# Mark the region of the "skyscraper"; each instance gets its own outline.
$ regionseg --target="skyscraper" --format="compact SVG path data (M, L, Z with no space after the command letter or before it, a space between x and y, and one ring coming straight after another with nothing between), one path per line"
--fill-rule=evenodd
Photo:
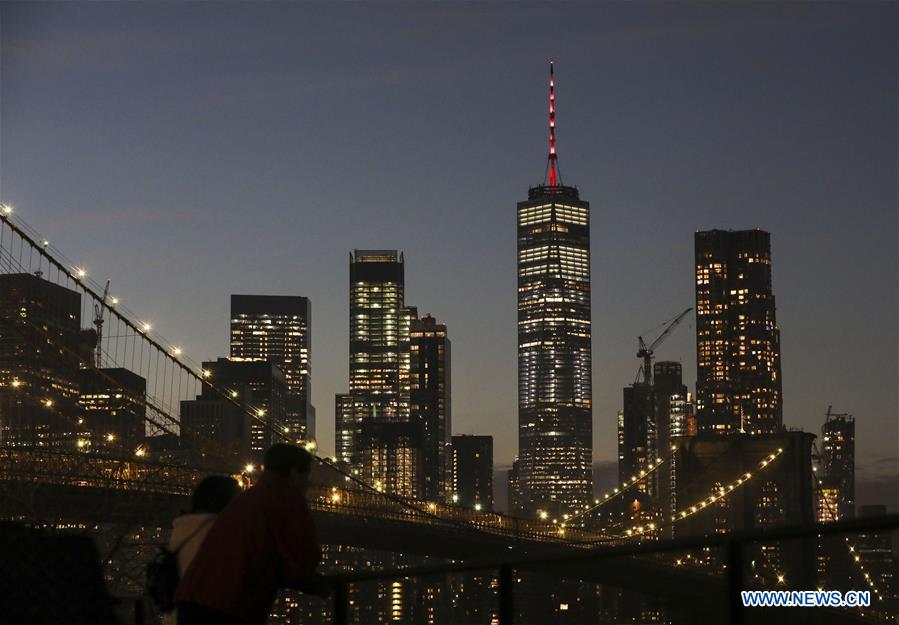
M489 510L493 510L493 436L456 435L452 437L451 455L452 459L452 482L453 500L466 507Z
M760 230L732 231L713 230L695 232L696 330L697 336L697 420L700 430L721 433L773 433L782 430L782 393L779 331L777 326L772 282L770 233Z
M544 183L529 189L527 200L517 204L518 288L519 473L523 512L532 514L538 509L566 511L592 500L592 386L589 203L580 199L577 187L563 186L558 166L555 142L555 105L553 67L551 63L549 93L549 153Z
M429 314L411 323L410 338L410 419L420 422L422 428L424 497L428 499L444 499L448 485L446 448L450 441L451 427L451 393L450 344L445 324L440 324Z
M655 418L657 441L657 452L659 457L664 457L668 455L671 436L684 435L687 407L688 391L682 380L682 363L671 361L660 361L653 364L653 386L655 406Z
M404 300L404 257L395 250L355 250L350 259L350 351L349 392L352 397L354 418L357 422L373 416L392 418L402 416L401 376L402 346L409 338L403 336L403 329L407 324Z
M657 445L657 431L655 411L655 397L652 386L639 382L623 388L623 410L619 417L619 462L618 469L620 483L643 471L648 471L658 454ZM656 492L654 479L648 479L638 482L636 489L648 495L654 496Z
M270 361L283 372L287 384L286 415L284 422L285 432L289 440L296 442L315 439L315 412L311 402L311 369L310 360L311 338L311 306L308 298L296 296L254 295L231 295L231 332L230 355L233 361Z
M349 400L351 404L351 419L344 399L339 396L335 400L341 449L351 449L351 464L360 465L360 439L362 426L370 419L409 422L411 372L410 333L413 320L417 318L417 308L404 305L404 261L403 254L393 250L355 250L350 256L350 283Z
M353 415L353 407L351 394L345 393L340 393L335 395L335 453L338 461L349 464L353 463L353 451L354 434L356 427L355 421Z
M821 512L830 515L829 520L847 519L855 517L855 459L854 455L855 429L854 418L849 414L834 414L828 409L825 422L822 427L821 466L819 497L828 503L837 502L836 511L830 507Z

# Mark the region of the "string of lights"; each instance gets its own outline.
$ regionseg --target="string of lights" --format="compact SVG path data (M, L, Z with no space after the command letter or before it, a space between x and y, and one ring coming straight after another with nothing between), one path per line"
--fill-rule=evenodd
M564 515L564 520L563 527L577 518L594 511L621 495L632 487L642 482L656 471L661 465L670 460L671 456L676 452L676 446L672 445L669 453L664 459L657 458L650 462L649 468L640 471L623 482L612 490L603 494L601 498L595 500L593 505L586 504L584 509L571 515ZM537 513L545 520L548 516L548 513L542 510Z
M738 489L758 475L758 473L747 472L726 485L715 488L709 497L702 500L673 514L667 522L658 524L654 523L632 527L627 529L624 536L619 538L628 538L639 537L648 532L667 527L699 513L709 506L731 495L734 490ZM758 471L763 471L783 453L783 449L779 448L758 463Z
M85 268L68 259L64 253L40 236L39 232L18 215L13 219L14 208L5 204L0 206L0 220L4 223L30 247L29 257L35 252L119 321L196 381L214 390L223 398L238 406L252 420L264 425L264 408L240 402L237 391L219 386L213 378L213 374L195 363L185 354L183 349L153 330L152 324L148 321L135 321L139 316L125 306L117 296L105 297L99 293L106 290L90 277ZM467 523L461 524L433 513L425 502L420 506L404 498L385 492L382 486L369 484L358 476L344 470L328 459L316 455L314 442L310 441L305 445L317 461L363 489L375 493L394 503L415 513L431 517L437 521L463 526L469 529L484 529ZM172 425L151 421L152 425L167 433L182 435L184 429L179 420L151 402L140 400L165 418ZM284 431L273 430L274 436L280 441L288 441ZM244 474L248 477L257 468L249 462L244 467ZM23 272L25 266L10 255L9 260L11 266L16 263ZM116 360L106 353L111 363Z
M878 599L882 600L883 598L873 579L868 571L866 571L860 555L857 550L857 545L852 543L848 537L844 537L844 541L848 549L850 560L854 563L861 573L867 584ZM838 511L834 509L834 503L822 494L821 488L823 485L823 480L815 479L815 489L818 497L827 507L832 519L838 519Z

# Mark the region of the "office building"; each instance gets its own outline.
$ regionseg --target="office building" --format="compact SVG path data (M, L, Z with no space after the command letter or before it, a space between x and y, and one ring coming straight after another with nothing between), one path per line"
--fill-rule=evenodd
M207 379L230 398L242 407L237 412L223 404L214 408L205 401L223 399L217 392L205 387L194 405L191 401L181 402L187 421L183 426L190 426L195 418L194 426L208 419L225 419L223 423L214 428L219 432L215 438L226 442L239 433L244 438L237 447L250 456L242 461L260 463L265 450L274 443L285 441L287 394L286 377L279 367L269 361L237 361L219 357L216 361L203 362L202 367ZM237 422L231 421L238 413L243 421ZM182 438L189 442L187 434L182 432ZM231 439L229 447L237 443ZM206 424L207 432L213 426Z
M697 418L700 430L718 433L744 432L754 434L779 432L782 428L782 390L779 330L777 326L772 281L770 233L760 230L731 231L711 230L695 232L696 333L697 337Z
M493 436L452 435L451 455L452 459L452 500L460 506L478 509L492 510L494 505L493 494Z
M251 429L253 418L252 390L248 384L238 384L236 379L230 384L229 397L223 397L207 386L195 400L182 400L180 404L181 446L193 465L205 467L225 457L231 463L226 467L209 467L239 469L259 458L258 452L254 453L251 447Z
M413 321L410 330L410 419L419 421L423 436L423 461L424 497L431 500L444 499L448 490L447 461L446 450L450 442L451 424L451 389L450 344L445 324L440 324L429 314Z
M409 334L413 318L417 318L417 311L404 304L404 256L395 250L355 250L350 254L349 275L349 317L350 321L349 360L349 397L352 404L352 432L346 435L352 452L351 464L359 464L359 439L362 423L371 418L394 420L409 420L410 371Z
M107 452L114 455L124 450L135 452L142 448L145 436L146 410L146 379L127 369L121 368L81 369L81 382L77 403L79 419L86 430L79 435L79 445L84 451Z
M335 453L337 460L348 465L353 463L353 451L354 434L357 428L353 413L352 396L347 393L335 394Z
M424 483L423 472L422 433L419 423L406 419L368 418L362 420L357 441L358 462L363 480L374 487L392 494L407 497L422 497Z
M518 385L519 407L519 475L523 509L517 512L533 515L539 509L565 512L581 507L592 500L592 374L590 276L590 211L588 202L581 200L577 187L562 185L555 145L555 109L554 86L551 68L550 87L550 149L544 183L529 189L527 200L517 204L518 278Z
M77 401L81 379L79 354L89 353L91 346L82 349L84 337L80 330L81 298L79 293L47 281L35 274L0 274L0 445L16 447L65 447L75 449L84 426L77 423Z
M268 361L276 365L282 371L287 384L286 413L283 425L288 441L299 442L315 439L315 411L311 401L311 306L308 298L296 296L256 295L231 295L231 325L230 356L232 361Z

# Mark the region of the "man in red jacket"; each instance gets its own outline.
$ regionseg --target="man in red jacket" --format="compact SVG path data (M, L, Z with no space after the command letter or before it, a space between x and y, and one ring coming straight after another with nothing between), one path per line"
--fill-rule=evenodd
M312 456L302 448L287 444L276 444L267 451L264 458L264 471L258 483L236 498L221 512L179 584L176 594L179 625L264 625L279 587L304 589L314 585L322 555L305 497Z

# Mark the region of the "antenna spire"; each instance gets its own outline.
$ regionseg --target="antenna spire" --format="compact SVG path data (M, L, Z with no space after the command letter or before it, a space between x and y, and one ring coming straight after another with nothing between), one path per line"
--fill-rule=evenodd
M552 60L550 60L549 93L549 150L548 163L547 167L549 176L549 187L556 187L558 177L561 183L561 178L558 172L557 158L555 140L555 108L554 85L554 65ZM544 184L547 182L545 178Z

